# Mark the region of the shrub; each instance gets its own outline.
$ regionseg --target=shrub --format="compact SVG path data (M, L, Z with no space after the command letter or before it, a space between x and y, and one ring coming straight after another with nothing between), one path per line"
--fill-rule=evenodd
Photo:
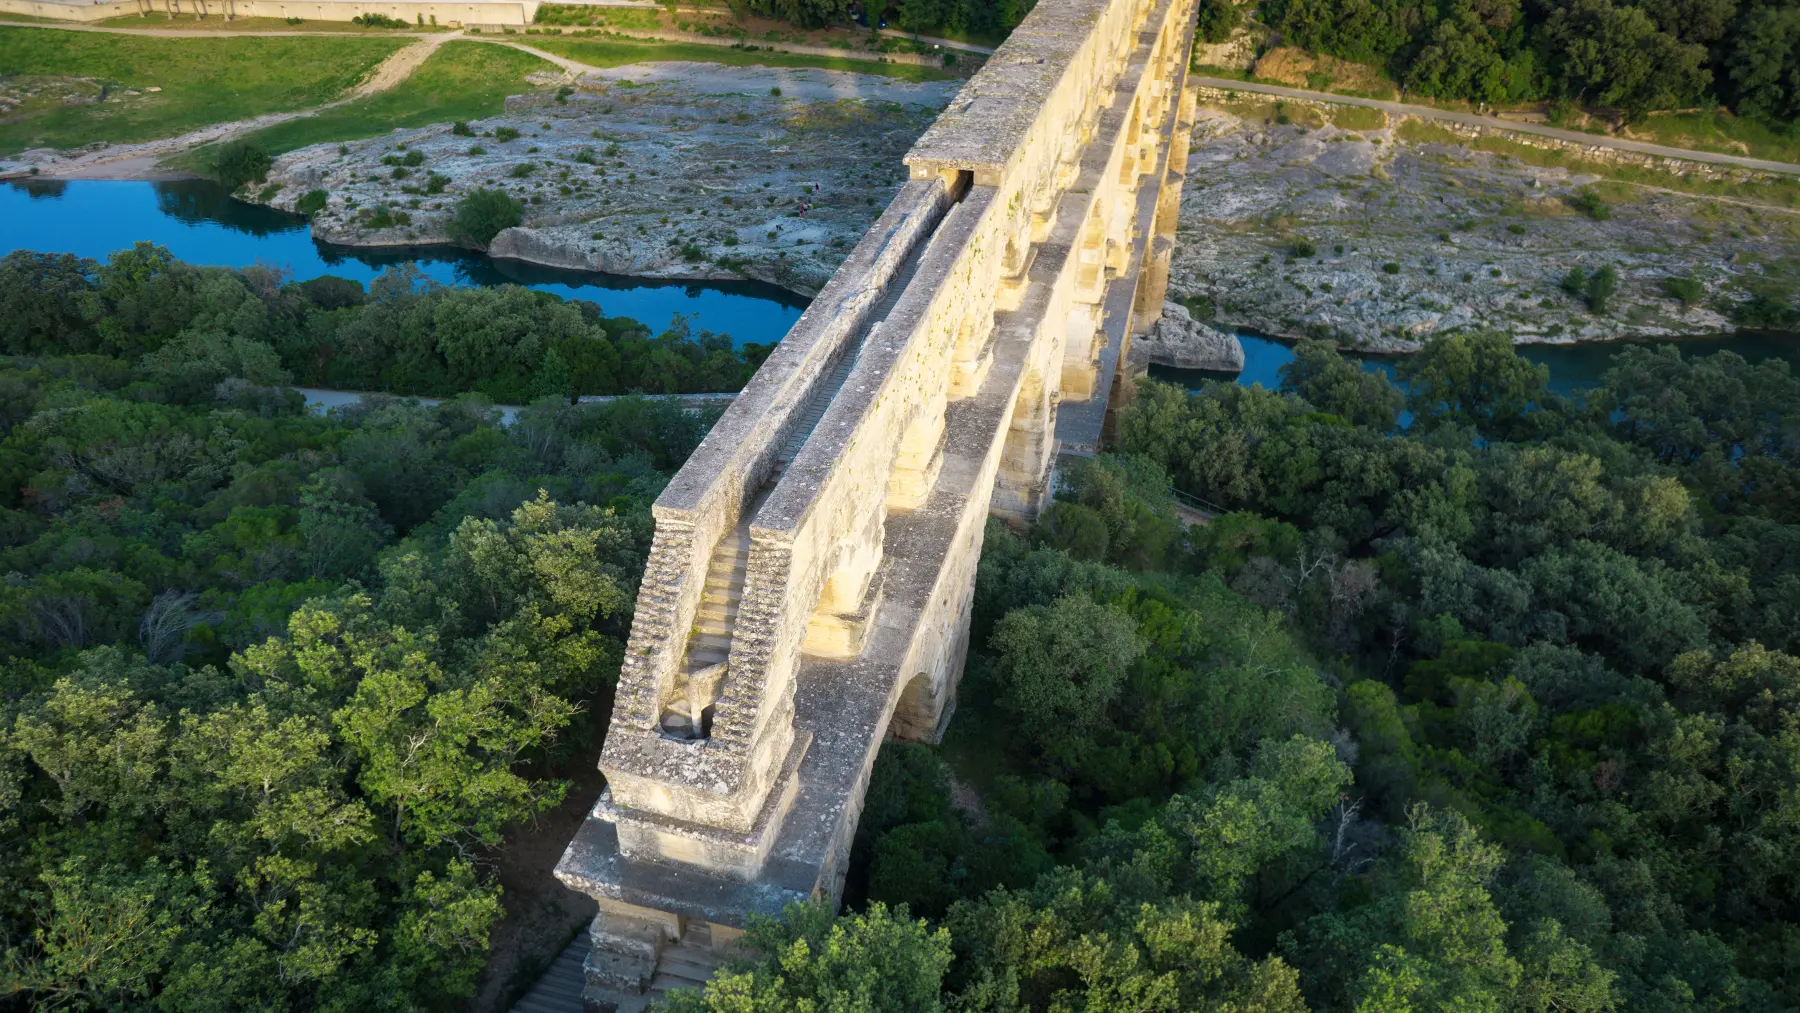
M1230 0L1203 0L1199 9L1196 35L1207 43L1216 44L1225 42L1242 21L1242 14L1238 5Z
M415 149L408 151L399 164L410 167L417 167L423 165L424 161L424 156L422 152Z
M1507 225L1507 231L1516 235L1522 235L1526 233L1526 228L1523 224L1517 223L1511 223Z
M388 28L406 28L410 26L402 19L394 18L378 13L368 13L351 18L352 23L365 27Z
M458 201L455 214L449 226L450 237L455 241L472 247L485 248L500 231L520 224L523 220L524 204L503 191L483 188L472 191Z
M1393 262L1388 262L1383 265L1383 271L1388 274L1392 275L1396 275L1400 273L1401 268L1400 264Z
M1692 278L1670 276L1663 279L1661 285L1662 289L1666 295L1681 302L1685 309L1701 301L1704 296L1704 288L1701 283Z
M777 97L781 96L782 92L779 86L771 87L769 94L772 96Z
M1733 321L1743 327L1754 329L1787 330L1800 326L1800 310L1785 299L1769 293L1759 292L1733 307L1730 314Z
M474 132L466 121L455 121L452 125L452 134L456 136L474 136Z
M536 167L533 163L527 162L521 162L512 166L507 175L512 178L525 178L531 175L535 171Z
M681 250L684 260L695 262L705 259L705 251L699 246L691 242L684 245Z
M376 206L373 213L366 222L367 227L374 229L382 229L406 225L410 224L410 216L406 211L393 210L384 204Z
M1309 241L1301 240L1292 244L1289 248L1290 256L1297 258L1310 258L1316 256L1317 251L1315 245Z
M296 201L295 210L299 213L307 215L314 215L326 208L328 197L328 191L321 189L315 189L306 193Z
M441 193L452 181L451 177L431 171L427 177L424 193L433 195Z
M496 140L502 142L507 142L516 139L521 136L519 131L515 128L507 126L496 127L493 133Z
M1579 265L1571 268L1558 285L1566 293L1572 296L1583 296L1587 282L1587 273Z
M1584 291L1590 310L1598 315L1606 312L1610 299L1617 290L1617 278L1615 269L1611 265L1607 265L1587 277Z
M483 155L487 153L486 149L482 146L478 144L470 147L467 151L467 155L472 156L476 156Z
M1566 195L1561 198L1565 205L1584 214L1593 220L1600 221L1610 220L1611 214L1610 207L1592 187L1585 187L1571 195Z
M399 180L407 178L409 174L409 170L403 166L395 165L392 170L391 178L395 180Z
M268 153L249 141L240 140L223 145L215 157L212 166L215 177L226 189L234 191L246 183L264 181L272 161Z

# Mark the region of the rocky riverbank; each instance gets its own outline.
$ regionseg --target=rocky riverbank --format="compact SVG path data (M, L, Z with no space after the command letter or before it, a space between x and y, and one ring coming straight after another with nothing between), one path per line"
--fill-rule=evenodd
M318 239L351 246L396 246L445 242L456 201L471 189L504 189L526 204L525 223L494 238L489 254L559 267L656 278L759 279L810 295L822 285L905 180L904 153L956 90L956 81L916 83L842 72L662 62L592 72L571 83L546 77L538 91L509 98L505 114L468 124L470 136L445 123L362 141L314 146L279 157L258 200L289 211L314 205L313 232Z
M1248 102L1221 102L1201 108L1188 161L1170 292L1206 323L1281 337L1321 336L1373 351L1410 351L1434 333L1475 327L1508 331L1521 341L1569 342L1716 334L1734 329L1728 310L1758 291L1789 299L1800 279L1800 217L1791 210L1602 180L1598 175L1533 166L1509 155L1478 151L1435 132L1397 129L1372 109L1342 111L1348 125L1332 124L1317 110ZM1597 312L1586 294L1564 290L1571 268L1594 273L1612 266L1618 288Z

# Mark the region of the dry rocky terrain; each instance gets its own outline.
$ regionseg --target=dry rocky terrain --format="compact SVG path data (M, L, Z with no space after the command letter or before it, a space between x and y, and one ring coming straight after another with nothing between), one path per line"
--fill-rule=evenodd
M547 78L536 92L509 98L505 114L468 125L476 136L460 136L446 123L363 141L313 146L277 159L262 199L289 210L315 189L327 191L325 207L312 219L316 237L349 246L443 242L458 197L475 188L503 188L526 203L526 222L497 236L489 252L555 266L652 278L760 278L806 294L817 291L905 179L901 157L955 91L956 81L916 83L831 71L662 62L591 72L570 84Z
M1356 109L1362 130L1324 124L1316 112L1295 109L1292 123L1267 104L1222 103L1201 108L1184 188L1170 295L1218 326L1284 337L1329 336L1348 346L1388 351L1409 350L1433 333L1465 327L1512 331L1519 340L1561 342L1719 333L1733 328L1722 311L1758 289L1790 290L1800 278L1800 216L1790 210L1619 183L1449 143L1408 143L1373 110ZM1610 263L1620 285L1605 314L1595 313L1559 285L1573 267L1595 272ZM1668 278L1697 281L1705 296L1688 307L1665 293ZM1588 191L1605 200L1598 219L1577 209Z

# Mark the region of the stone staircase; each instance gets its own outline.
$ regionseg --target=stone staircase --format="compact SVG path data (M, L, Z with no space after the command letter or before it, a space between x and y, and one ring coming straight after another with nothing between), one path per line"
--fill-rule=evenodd
M727 661L733 629L746 577L750 544L749 526L746 520L723 538L715 549L710 562L699 608L688 642L686 661L687 672L691 674Z
M701 602L688 640L684 670L689 678L727 660L737 613L746 578L750 544L750 523L757 509L792 464L854 368L859 348L851 348L841 355L838 363L820 384L800 413L794 429L778 454L774 470L760 492L746 508L736 528L721 539L710 560Z
M650 975L643 981L643 993L637 996L609 990L604 994L588 991L586 964L605 955L593 951L589 932L583 931L556 959L528 993L513 1006L511 1013L641 1013L669 992L680 989L699 990L723 961L713 949L710 929L703 925L690 928L679 942L664 945ZM623 969L609 965L609 974Z

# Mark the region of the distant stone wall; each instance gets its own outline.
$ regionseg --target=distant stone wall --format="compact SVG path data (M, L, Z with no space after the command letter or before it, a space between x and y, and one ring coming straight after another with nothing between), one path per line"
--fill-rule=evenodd
M346 22L370 12L414 24L460 27L466 24L522 26L532 24L541 0L495 0L491 2L443 3L430 0L391 0L387 2L356 2L352 0L118 0L89 4L66 3L49 0L0 0L0 15L13 14L87 23L106 19L154 13L228 19L248 17Z

